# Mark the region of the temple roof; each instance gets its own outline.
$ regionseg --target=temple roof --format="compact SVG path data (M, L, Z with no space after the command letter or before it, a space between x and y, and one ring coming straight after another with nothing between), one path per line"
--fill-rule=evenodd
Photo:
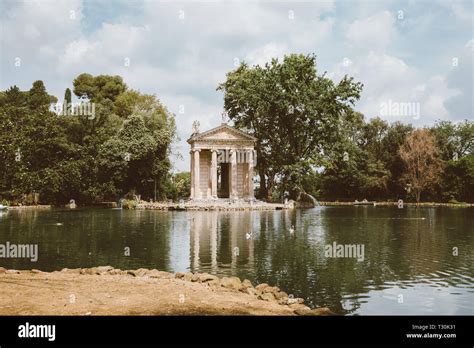
M211 129L201 133L194 134L186 141L190 144L197 141L207 141L205 140L213 141L220 140L241 141L254 142L258 139L242 131L232 127L226 124L222 124L219 126Z

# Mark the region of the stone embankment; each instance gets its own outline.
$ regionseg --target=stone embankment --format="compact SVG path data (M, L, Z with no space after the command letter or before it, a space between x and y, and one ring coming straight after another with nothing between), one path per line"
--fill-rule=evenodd
M386 206L400 206L398 201L393 202L391 201L384 201L376 202L378 201L362 202L347 202L341 201L343 202L335 201L320 201L317 203L321 206L352 206L363 205ZM420 207L474 207L474 204L470 203L450 203L428 202L422 202L418 203L408 202L403 202L403 206L415 207L419 206Z
M261 201L254 201L236 200L234 201L223 199L217 200L187 201L182 203L152 202L146 202L142 201L134 206L135 209L156 210L183 210L217 211L238 211L261 210L278 210L295 208L295 205L292 201L286 204L272 203L268 203Z
M18 206L8 206L8 209L11 210L24 210L41 209L51 209L52 206L50 205L20 205Z

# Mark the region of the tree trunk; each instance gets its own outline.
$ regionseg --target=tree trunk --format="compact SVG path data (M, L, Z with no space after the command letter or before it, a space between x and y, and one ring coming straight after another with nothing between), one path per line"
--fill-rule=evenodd
M258 199L267 200L268 196L268 192L266 180L264 171L261 167L259 170L260 184L258 196L260 198Z
M420 201L421 191L417 191L416 194L416 198L417 206L419 205Z

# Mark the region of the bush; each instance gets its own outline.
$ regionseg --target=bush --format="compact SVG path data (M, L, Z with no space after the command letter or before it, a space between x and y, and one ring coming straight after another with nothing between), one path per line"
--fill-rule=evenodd
M138 203L136 200L134 200L124 199L122 204L122 208L125 209L135 209Z

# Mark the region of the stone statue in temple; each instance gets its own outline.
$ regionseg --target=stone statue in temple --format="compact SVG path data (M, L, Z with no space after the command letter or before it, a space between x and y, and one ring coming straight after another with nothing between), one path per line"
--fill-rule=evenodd
M193 134L199 134L200 122L197 120L195 120L192 125L192 128Z

